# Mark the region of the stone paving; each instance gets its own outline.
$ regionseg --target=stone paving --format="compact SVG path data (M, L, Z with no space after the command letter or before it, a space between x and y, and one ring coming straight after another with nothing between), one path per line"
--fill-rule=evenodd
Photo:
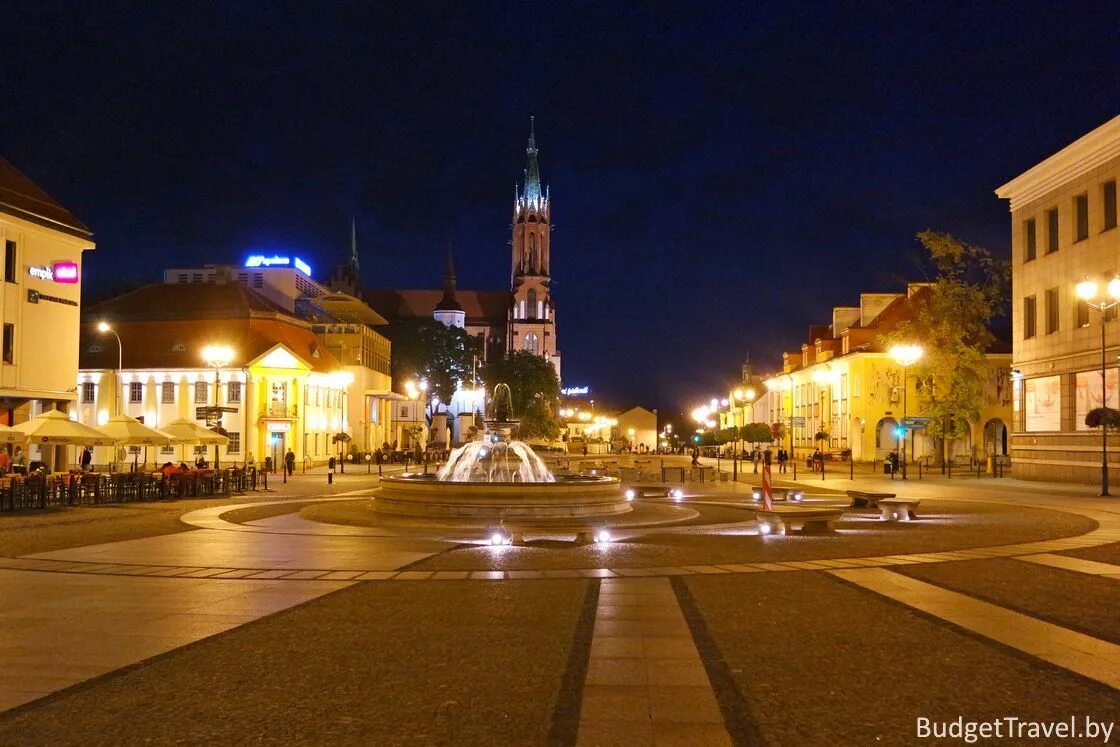
M968 521L969 505L1031 516L1042 510L1079 518L1081 531L1015 542L1026 530L992 531L990 545L953 546L890 554L766 559L768 542L797 543L809 537L758 538L750 519L718 526L762 554L737 562L650 565L629 549L647 536L672 536L679 547L701 549L715 537L702 527L638 530L612 545L601 567L437 569L441 559L478 551L468 538L309 522L293 510L237 524L227 518L239 504L208 505L181 517L189 530L83 546L78 540L61 549L0 559L0 710L16 708L0 716L0 742L29 743L49 731L56 743L65 730L41 731L56 700L62 704L88 689L108 688L138 665L219 634L230 657L259 624L286 635L290 610L332 609L325 595L363 589L370 600L392 599L399 608L414 587L427 616L441 614L439 597L461 598L467 627L485 619L485 609L467 601L500 583L509 610L532 599L531 586L561 579L587 589L592 607L550 634L563 642L568 662L547 672L551 686L525 703L549 729L526 732L525 744L707 744L784 743L792 735L762 705L768 697L736 663L743 657L724 620L751 610L705 592L715 580L738 584L764 578L793 592L783 601L792 613L837 584L858 589L975 638L1090 683L1115 697L1120 688L1120 644L1055 621L1077 616L1046 615L1044 603L1012 609L985 595L969 575L989 562L1017 563L1015 574L1068 573L1109 599L1120 577L1120 566L1065 554L1120 543L1120 505L1077 488L1000 481L932 479L888 486L892 492L966 508L951 521ZM359 474L350 476L327 497L306 492L310 479L291 481L306 488L280 497L303 504L353 499L370 487ZM479 656L506 656L512 666L529 666L517 651L501 651L500 641L475 637L448 654L466 665ZM748 484L692 485L687 502L742 503ZM882 491L887 480L873 475L852 481L831 476L822 483L833 495L850 486ZM417 619L399 656L424 660L426 625ZM859 535L879 532L874 523L854 530L843 526L830 545L859 547ZM442 697L437 690L406 693L437 721ZM905 568L942 564L953 584L922 579ZM846 732L821 722L819 734L835 732L838 744L870 734L862 724ZM478 703L494 708L502 696L481 685ZM544 628L526 630L525 652L546 634ZM887 743L908 743L913 733L887 735ZM773 652L796 660L799 641L789 641L790 650ZM829 579L831 586L793 582L794 578ZM497 728L494 742L510 743L510 733ZM136 740L164 742L159 731L149 740L140 729ZM349 729L343 739L361 741L361 730ZM185 675L168 663L168 682ZM797 623L815 637L811 616ZM1032 707L1019 701L1005 703L1010 711ZM207 739L222 742L221 730L210 729ZM76 727L73 743L91 743ZM390 697L371 681L371 696ZM1116 709L1093 716L1120 720ZM307 676L331 678L326 666ZM531 557L550 555L546 544Z

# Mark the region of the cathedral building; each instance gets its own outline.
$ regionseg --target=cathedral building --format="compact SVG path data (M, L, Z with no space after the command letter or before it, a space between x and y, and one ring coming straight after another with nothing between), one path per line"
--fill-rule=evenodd
M535 131L531 128L522 183L515 187L512 221L510 287L505 290L465 290L457 288L453 258L449 255L444 268L442 289L366 290L358 294L370 307L390 323L391 336L393 323L411 319L432 318L449 326L459 327L478 340L483 362L516 351L525 351L550 359L559 375L561 360L556 329L555 305L551 293L551 203L548 189L541 180ZM458 396L447 408L451 440L459 440L460 432L457 422L460 416L469 416L472 399Z

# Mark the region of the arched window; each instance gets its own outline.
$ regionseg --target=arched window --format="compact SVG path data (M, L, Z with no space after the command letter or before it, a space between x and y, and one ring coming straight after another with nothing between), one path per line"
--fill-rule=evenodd
M531 353L536 354L538 350L538 336L532 332L525 335L524 342L524 350Z
M538 317L537 294L535 289L529 289L527 296L527 310L529 315L528 319L537 319Z
M535 234L529 234L529 271L535 273L537 272L538 259L537 255L536 240Z

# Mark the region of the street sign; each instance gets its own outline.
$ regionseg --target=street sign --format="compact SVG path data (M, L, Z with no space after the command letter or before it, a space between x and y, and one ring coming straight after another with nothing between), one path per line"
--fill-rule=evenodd
M222 406L221 407L215 408L221 412L226 413L238 413L238 407Z
M234 413L238 412L238 408L225 406L201 406L196 408L196 419L219 418L222 413Z
M805 417L791 417L790 420L791 427L805 427L806 423Z
M932 417L922 417L915 416L902 418L900 422L903 427L918 430L925 429L931 421Z

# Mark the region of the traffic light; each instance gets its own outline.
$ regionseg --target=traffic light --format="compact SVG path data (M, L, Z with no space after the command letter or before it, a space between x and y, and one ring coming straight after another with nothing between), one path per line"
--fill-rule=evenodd
M899 426L894 429L894 434L896 437L896 439L902 439L906 437L907 429L903 427Z
M698 435L694 435L693 438L694 443L699 443L701 439L702 438Z

